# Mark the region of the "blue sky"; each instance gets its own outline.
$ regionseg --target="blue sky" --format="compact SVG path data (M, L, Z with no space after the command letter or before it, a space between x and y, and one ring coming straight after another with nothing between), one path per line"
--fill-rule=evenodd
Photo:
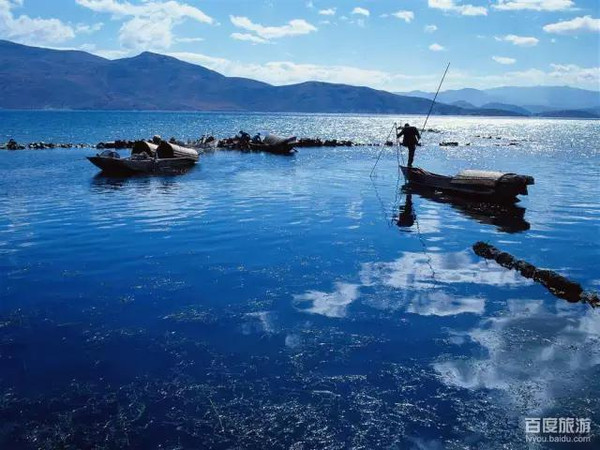
M283 1L211 0L0 0L0 38L37 46L83 50L110 58L133 56L145 50L166 54L211 68L227 75L249 77L277 84L316 80L362 85L394 91L406 91L415 89L434 90L447 62L452 64L445 88L477 87L482 88L506 85L566 85L600 90L600 0L287 0Z

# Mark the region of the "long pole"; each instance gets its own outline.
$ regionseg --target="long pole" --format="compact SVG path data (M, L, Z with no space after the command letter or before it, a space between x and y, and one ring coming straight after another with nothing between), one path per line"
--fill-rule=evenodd
M426 125L430 116L434 105L445 78L450 66L450 62L449 62L441 79L438 88L434 97L422 128L422 133L424 132Z
M391 135L394 131L397 131L397 124L398 123L394 122L393 126L388 135L386 139L386 141L380 152L374 165L370 173L370 177L372 176L375 169L382 155L383 151L384 151L388 140Z

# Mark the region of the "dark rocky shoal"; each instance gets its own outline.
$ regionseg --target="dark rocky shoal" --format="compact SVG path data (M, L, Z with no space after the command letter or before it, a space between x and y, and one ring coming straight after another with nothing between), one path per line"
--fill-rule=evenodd
M500 265L508 269L513 269L517 271L525 278L532 279L546 287L551 293L558 297L566 300L570 302L582 302L590 304L593 307L600 306L600 298L596 293L584 291L581 285L553 271L539 268L523 260L516 259L513 255L501 251L495 247L487 243L479 241L473 245L473 251L482 258L495 261Z
M57 143L35 142L30 143L26 144L20 144L13 139L10 139L6 144L0 144L0 150L20 150L29 149L38 150L42 149L67 148L83 148L90 147L90 144L78 143Z
M48 149L61 148L85 148L108 149L131 149L136 141L136 140L123 139L112 141L101 142L94 145L78 143L56 143L36 142L25 144L19 143L11 138L6 144L0 144L0 150ZM389 140L383 143L379 142L373 143L364 143L341 139L329 139L302 137L297 140L294 145L295 148L324 147L350 147L369 146L373 147L384 146L392 146L396 143ZM169 142L179 145L194 148L201 148L205 149L214 148L236 150L245 150L243 141L238 136L217 140L213 138L209 141L197 140L182 141L173 137L169 139ZM435 133L440 133L441 131L434 129L428 129L424 132ZM441 142L440 145L444 145L447 143Z

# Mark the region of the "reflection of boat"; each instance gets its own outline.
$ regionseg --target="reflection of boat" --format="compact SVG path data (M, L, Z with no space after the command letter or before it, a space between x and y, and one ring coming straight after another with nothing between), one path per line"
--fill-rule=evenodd
M465 170L454 176L446 176L432 173L419 168L400 167L408 183L412 186L418 186L441 191L453 194L496 202L517 202L517 195L527 195L527 186L535 183L533 177L508 173L473 170Z
M295 152L294 145L297 137L281 138L274 135L267 135L262 141L258 142L250 142L249 145L250 149L254 151L259 151L277 154L289 155Z
M410 227L413 224L406 220L404 225L400 224L400 219L410 217L412 213L412 193L417 194L424 198L438 203L449 204L455 209L465 216L484 224L494 225L501 231L508 233L516 233L529 230L530 224L526 221L524 217L526 209L511 203L494 203L479 201L434 190L410 185L405 185L402 189L408 192L406 196L406 205L401 206L398 224L400 226Z
M131 156L127 158L121 158L118 152L111 150L106 150L93 157L87 157L91 162L98 167L105 173L126 175L140 173L175 173L184 171L195 164L198 160L198 153L196 150L180 146L163 141L158 145L144 141L139 141L134 144L131 152Z

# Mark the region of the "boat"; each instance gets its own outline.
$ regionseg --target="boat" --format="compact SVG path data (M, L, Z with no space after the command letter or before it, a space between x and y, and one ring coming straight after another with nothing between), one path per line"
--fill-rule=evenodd
M478 199L484 201L514 203L518 201L517 195L528 195L527 186L534 184L534 178L530 176L491 171L473 170L464 170L453 176L448 176L432 173L416 167L400 166L408 185L436 190L456 195Z
M219 141L214 136L206 134L202 136L199 140L191 142L192 143L188 142L188 145L193 148L200 151L211 151L216 149L218 145Z
M283 138L270 134L259 142L249 142L249 146L252 151L258 151L276 154L286 155L290 155L296 152L294 146L296 139L296 137Z
M163 141L158 144L145 141L136 141L133 146L130 157L122 158L119 153L113 150L105 150L92 157L88 157L88 160L107 174L125 175L145 173L181 173L195 164L198 160L198 153L196 150Z

